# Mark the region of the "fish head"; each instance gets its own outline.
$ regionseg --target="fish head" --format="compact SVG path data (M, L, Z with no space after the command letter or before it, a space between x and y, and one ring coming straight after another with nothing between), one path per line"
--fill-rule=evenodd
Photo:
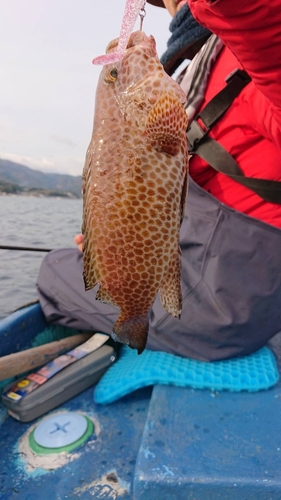
M156 49L156 43L153 36L148 36L142 31L135 31L130 37L122 60L117 61L110 64L106 64L102 69L96 93L96 110L104 120L109 108L119 108L119 112L128 124L133 124L139 128L144 129L147 116L152 108L164 92L174 86L173 90L177 98L183 103L187 100L184 93L177 83L172 80L166 73L158 57ZM116 51L118 44L118 39L115 39L107 45L106 54ZM107 103L105 106L105 99Z
M109 84L114 83L116 88L116 92L119 93L130 92L131 88L141 83L147 76L150 71L151 74L160 63L157 55L155 37L145 35L143 31L138 31L131 34L122 60L109 64L104 66L101 75L105 83ZM108 45L106 51L107 54L116 51L119 39L118 38L111 41Z

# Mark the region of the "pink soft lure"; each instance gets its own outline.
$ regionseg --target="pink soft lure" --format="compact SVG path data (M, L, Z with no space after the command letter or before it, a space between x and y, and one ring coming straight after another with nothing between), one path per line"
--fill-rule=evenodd
M93 59L92 63L96 65L104 65L112 63L118 61L122 59L125 53L127 47L128 41L132 32L138 16L141 10L145 3L145 0L126 0L125 10L124 13L121 28L118 45L116 51L105 55L99 56Z

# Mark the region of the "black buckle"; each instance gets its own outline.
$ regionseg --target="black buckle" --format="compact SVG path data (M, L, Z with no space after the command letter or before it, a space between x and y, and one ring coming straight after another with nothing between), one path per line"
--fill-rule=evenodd
M206 136L209 131L207 128L205 132L196 120L197 116L191 123L187 130L187 137L189 149L189 153L191 154L196 151L198 145L202 138Z
M191 154L196 152L201 142L215 124L221 117L233 102L234 98L238 96L240 92L251 80L250 76L243 70L237 68L229 74L225 80L227 84L196 116L187 129L187 138L190 155ZM199 124L198 119L202 122L202 126Z
M251 80L251 78L245 70L242 70L237 68L231 72L225 79L226 83L228 84L234 79L237 77L238 77L246 84L250 82Z

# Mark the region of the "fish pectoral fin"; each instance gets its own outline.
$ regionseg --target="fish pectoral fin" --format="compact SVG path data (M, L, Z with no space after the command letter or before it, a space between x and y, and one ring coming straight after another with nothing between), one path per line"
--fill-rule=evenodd
M168 152L168 154L175 155L179 152L182 141L182 134L186 132L188 121L186 112L180 100L171 92L164 92L160 98L155 104L149 113L146 124L145 133L152 141L156 143L156 148L160 151Z
M161 284L160 289L160 296L161 302L166 311L176 318L180 319L182 308L182 301L181 278L181 251L180 246L178 251L171 260L168 271Z
M110 295L108 291L101 285L100 286L96 294L96 299L102 302L103 303L114 306L118 306Z
M114 340L122 343L129 346L133 349L137 349L139 354L141 354L145 348L147 340L148 331L149 325L148 319L148 315L135 316L131 317L126 317L121 313L117 320L115 324L111 335Z

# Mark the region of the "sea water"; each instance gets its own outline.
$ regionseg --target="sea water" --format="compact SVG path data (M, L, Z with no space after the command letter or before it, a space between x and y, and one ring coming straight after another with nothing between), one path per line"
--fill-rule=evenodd
M0 245L37 247L53 249L67 247L74 247L73 238L77 233L81 232L82 214L82 200L47 197L32 197L12 195L0 196ZM23 305L37 299L36 289L35 285L40 265L46 253L26 251L0 250L0 319L4 317Z

